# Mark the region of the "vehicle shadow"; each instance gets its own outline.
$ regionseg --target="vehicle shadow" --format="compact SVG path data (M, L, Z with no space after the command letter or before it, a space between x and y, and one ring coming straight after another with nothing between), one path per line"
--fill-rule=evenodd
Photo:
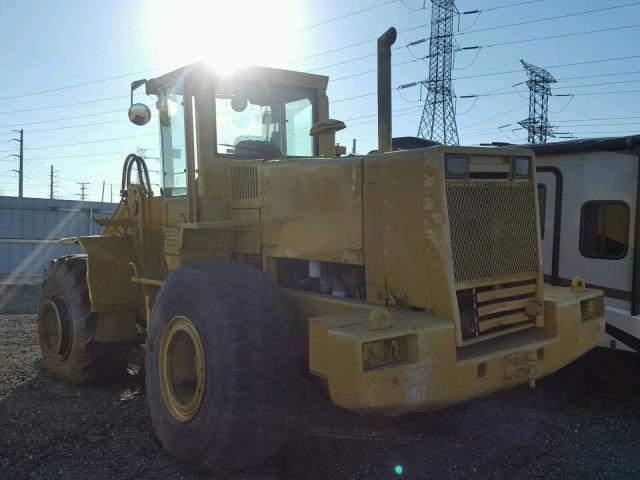
M398 478L566 478L569 471L572 478L599 478L607 474L621 478L640 470L640 460L635 453L640 432L640 363L636 355L597 349L565 369L539 382L535 390L524 386L438 411L390 418L379 416L359 416L333 406L314 385L308 384L289 440L277 455L258 468L231 475L212 475L207 478L257 479ZM128 373L107 384L78 388L63 384L41 370L38 362L33 362L33 378L15 387L0 403L0 478L177 478L204 478L184 471L167 457L154 437L146 403L143 370L134 364ZM404 468L400 477L393 470L399 465Z

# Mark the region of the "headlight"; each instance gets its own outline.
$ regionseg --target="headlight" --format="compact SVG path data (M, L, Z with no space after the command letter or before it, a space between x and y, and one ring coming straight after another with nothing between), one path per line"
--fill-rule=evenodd
M415 335L404 336L367 342L362 344L362 350L363 370L367 370L383 366L390 366L393 364L401 364L415 361L417 357L417 344Z
M512 178L524 178L529 176L530 168L530 157L514 157L512 160Z
M467 178L469 173L469 160L467 156L453 155L447 155L445 159L446 178Z
M583 322L588 321L592 319L604 316L604 297L602 295L588 299L581 300L580 304L581 310L581 318Z

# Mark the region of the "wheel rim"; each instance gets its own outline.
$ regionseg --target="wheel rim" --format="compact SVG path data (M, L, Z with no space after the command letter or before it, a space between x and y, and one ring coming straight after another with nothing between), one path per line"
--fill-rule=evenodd
M202 343L198 332L191 320L184 316L176 316L169 323L162 337L160 352L160 379L163 398L168 409L175 418L182 422L188 422L198 413L204 393L205 379L205 363Z
M40 316L40 328L42 343L49 354L61 360L65 359L69 355L72 337L71 318L68 306L66 301L62 295L57 294L44 303Z

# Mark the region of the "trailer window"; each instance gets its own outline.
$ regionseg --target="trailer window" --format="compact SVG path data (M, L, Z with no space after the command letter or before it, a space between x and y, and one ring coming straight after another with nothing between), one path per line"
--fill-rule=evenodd
M612 259L621 259L626 255L628 248L628 241L630 212L629 207L624 201L588 201L582 206L580 236L580 251L582 255L589 258Z
M544 239L545 231L545 226L546 204L546 197L547 189L546 185L542 183L538 183L538 193L539 211L541 238Z

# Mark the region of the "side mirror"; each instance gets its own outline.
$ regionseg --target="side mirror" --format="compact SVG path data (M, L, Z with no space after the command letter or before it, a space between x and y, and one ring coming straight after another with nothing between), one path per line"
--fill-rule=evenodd
M129 120L136 125L141 126L147 124L150 120L151 116L151 112L148 106L144 104L140 103L135 104L131 105L128 111Z
M147 124L150 120L151 116L151 112L149 108L145 104L139 103L133 103L133 92L139 87L147 83L146 79L133 81L131 85L130 95L130 107L128 113L129 118L132 123L139 126Z

